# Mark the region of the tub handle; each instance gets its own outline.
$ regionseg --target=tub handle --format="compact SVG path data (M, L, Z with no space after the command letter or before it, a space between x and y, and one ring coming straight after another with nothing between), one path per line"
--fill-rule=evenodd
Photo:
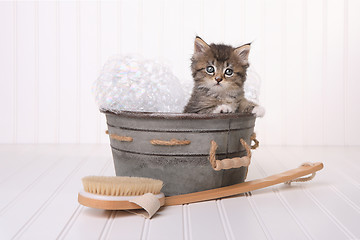
M225 169L230 169L234 168L247 167L250 165L251 157L251 151L249 146L243 139L239 139L244 148L246 149L247 155L242 157L236 157L229 159L216 160L216 150L218 146L217 143L213 140L211 141L211 145L209 155L209 160L211 165L213 169L217 171Z
M257 133L253 132L250 138L251 141L255 143L252 145L251 144L251 149L255 149L254 150L258 148L259 146L259 142L256 138L256 134Z
M167 141L154 139L149 142L153 145L166 146L175 146L188 145L192 142L189 140L184 140L172 139L169 141Z

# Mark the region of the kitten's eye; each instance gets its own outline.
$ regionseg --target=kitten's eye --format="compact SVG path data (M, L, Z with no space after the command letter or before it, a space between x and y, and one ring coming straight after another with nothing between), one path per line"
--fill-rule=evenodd
M228 68L228 69L225 70L225 74L229 76L231 76L233 74L233 70Z
M215 70L213 66L209 66L207 67L206 68L206 72L211 74L215 72Z

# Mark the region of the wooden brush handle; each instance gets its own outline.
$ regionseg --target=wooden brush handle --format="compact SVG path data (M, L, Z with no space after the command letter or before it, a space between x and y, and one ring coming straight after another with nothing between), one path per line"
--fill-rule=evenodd
M310 165L301 166L295 169L289 170L282 173L273 175L262 179L254 180L225 187L214 189L198 192L174 196L166 197L165 202L165 206L178 205L198 202L220 198L239 194L259 189L286 182L311 174L322 169L324 165L319 162L317 163L313 163Z

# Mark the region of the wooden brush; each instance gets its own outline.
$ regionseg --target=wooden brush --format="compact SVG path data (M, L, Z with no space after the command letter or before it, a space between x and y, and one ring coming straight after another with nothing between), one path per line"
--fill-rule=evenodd
M154 194L159 198L161 206L178 205L203 201L211 200L224 197L231 196L251 191L271 186L276 184L288 182L310 174L314 174L323 168L323 163L310 163L301 165L300 167L264 178L215 189L186 194L166 197L160 192L163 184L162 181L148 178L124 177L87 177L83 178L83 183L85 191L79 193L78 198L80 204L90 207L103 209L114 210L139 209L142 207L128 201L135 197L150 192Z
M149 178L135 177L91 176L87 176L82 179L84 191L79 192L78 197L79 203L85 206L101 209L114 210L137 209L141 209L142 207L130 201L146 193L152 193L160 200L160 206L164 205L165 197L161 190L163 183L163 181Z

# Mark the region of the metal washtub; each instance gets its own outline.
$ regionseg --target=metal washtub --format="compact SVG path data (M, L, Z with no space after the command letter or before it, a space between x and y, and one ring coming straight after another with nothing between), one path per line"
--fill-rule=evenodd
M253 133L256 119L254 115L247 115L234 113L230 114L201 114L129 112L125 111L120 113L102 112L106 115L115 169L117 176L134 176L161 179L164 183L163 192L168 196L188 193L211 189L243 182L247 174L247 167L236 168L225 170L215 171L209 162L209 152L212 139L217 143L216 158L220 160L226 158L241 157L246 155L246 150L240 142L241 138L250 146L250 138Z

